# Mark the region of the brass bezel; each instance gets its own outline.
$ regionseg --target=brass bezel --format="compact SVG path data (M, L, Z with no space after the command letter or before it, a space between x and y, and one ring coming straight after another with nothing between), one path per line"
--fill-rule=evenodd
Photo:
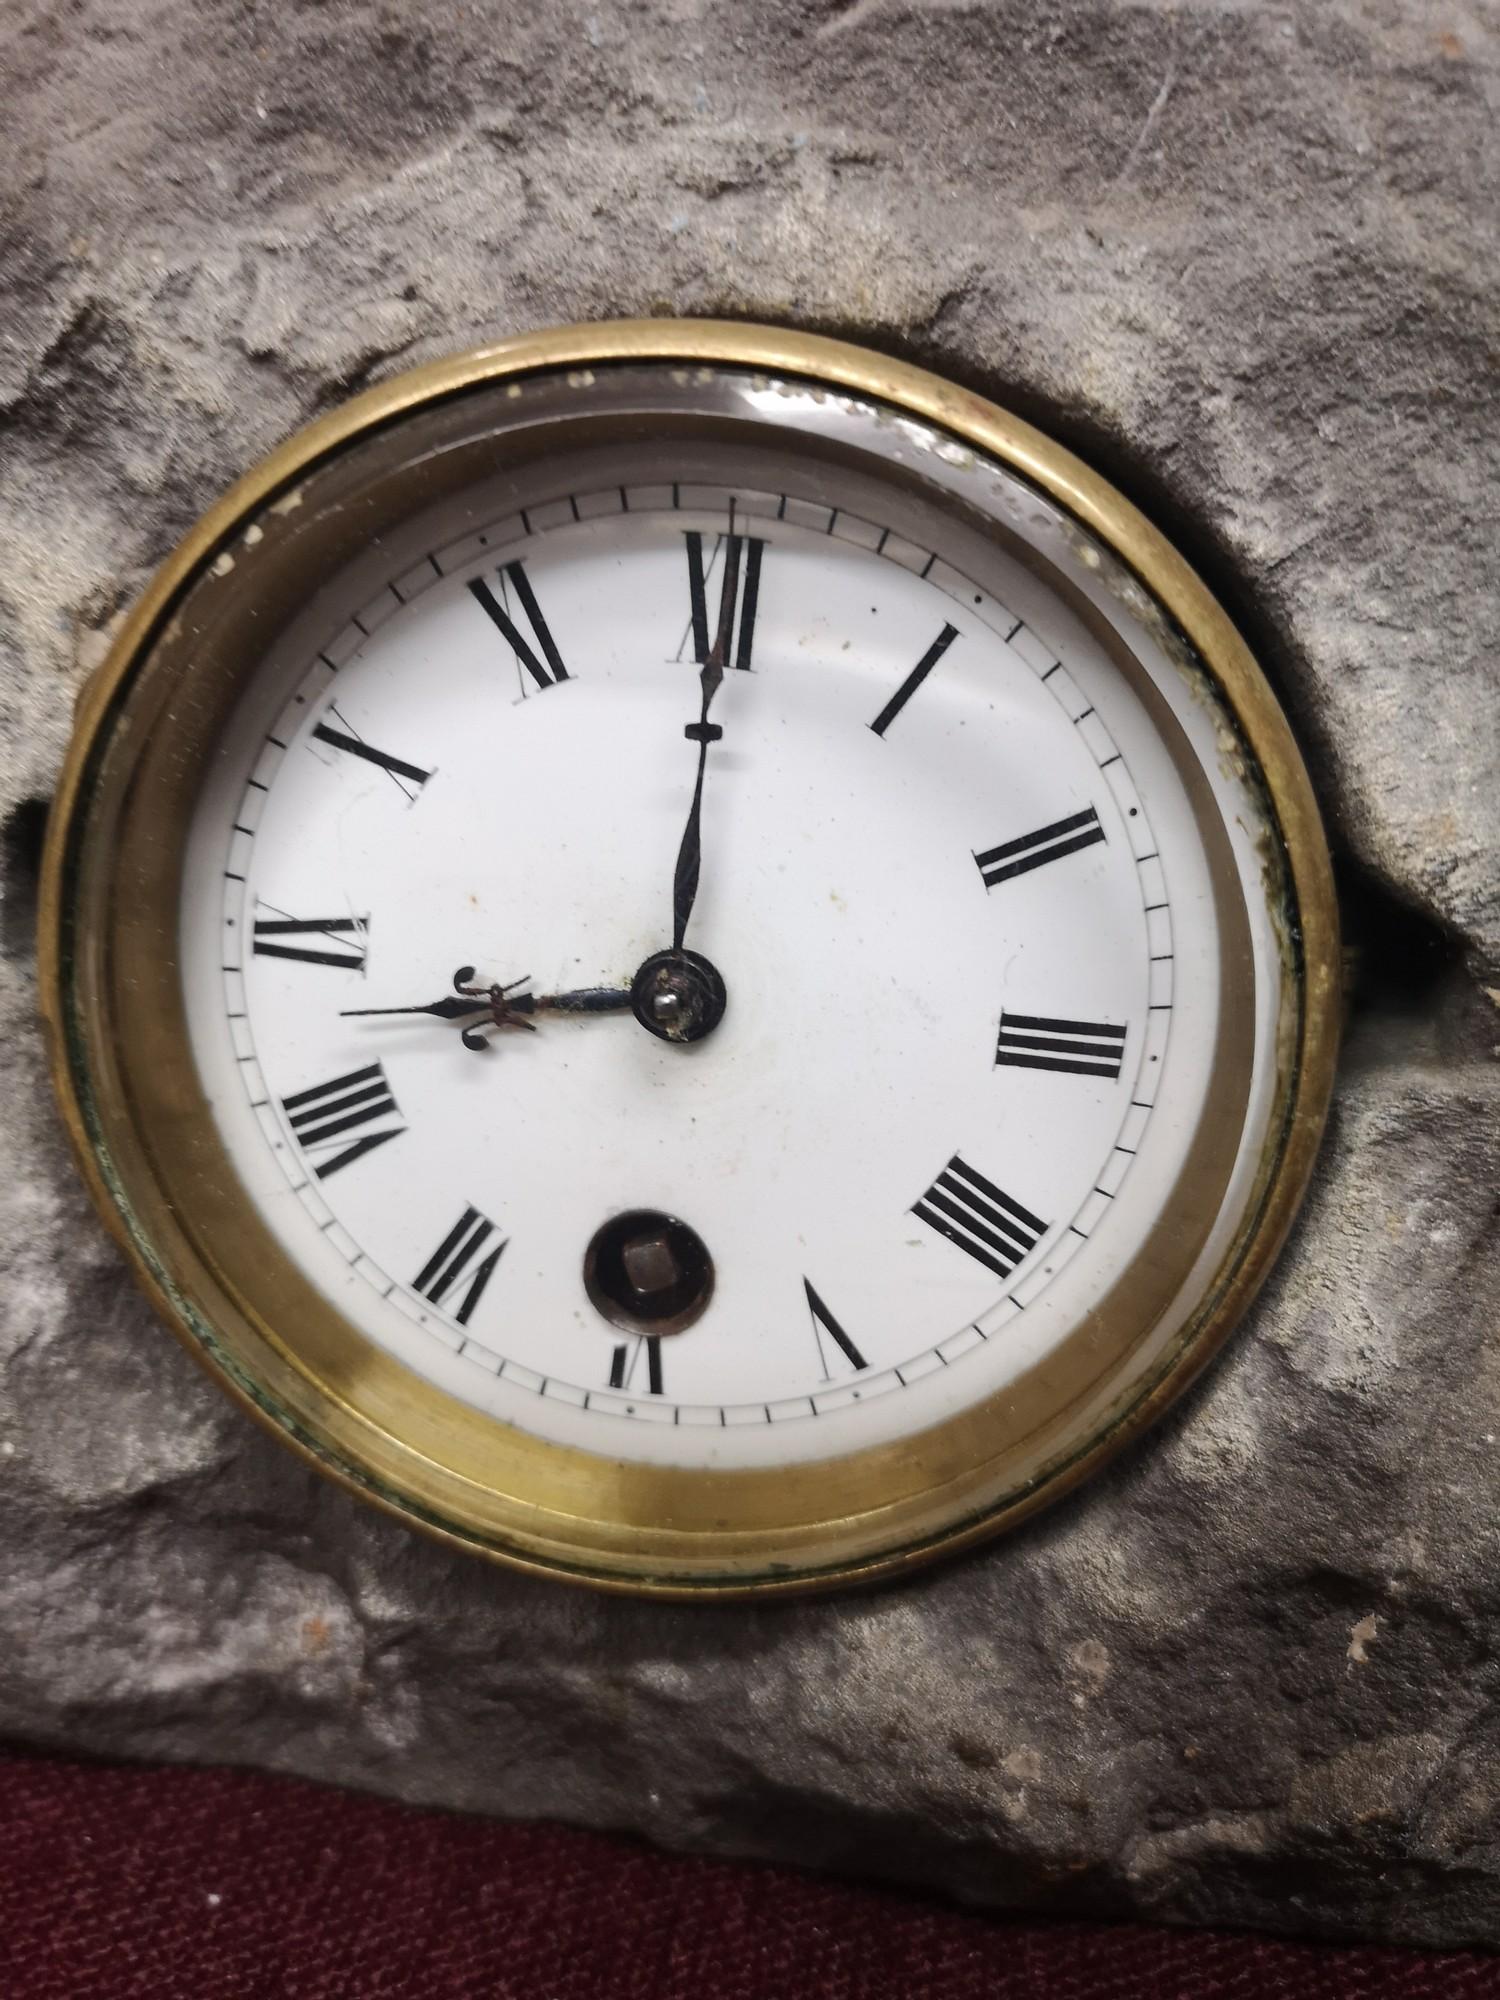
M1328 851L1306 772L1281 710L1244 643L1194 571L1119 493L1060 447L997 407L924 372L842 343L785 330L704 321L587 325L527 336L415 370L361 396L290 440L221 499L162 566L83 694L50 822L42 885L39 980L56 1088L73 1146L96 1202L173 1331L248 1409L346 1484L418 1526L505 1562L609 1588L680 1597L810 1589L870 1578L972 1543L1051 1501L1146 1426L1207 1361L1261 1283L1288 1229L1310 1172L1332 1087L1338 1027L1338 928ZM519 1436L451 1400L385 1356L350 1349L359 1336L285 1270L247 1282L269 1238L247 1225L239 1278L222 1250L248 1200L237 1190L194 1076L157 1081L155 1142L115 1067L114 1029L147 1003L124 996L114 961L133 952L131 987L147 963L107 896L103 861L85 852L94 776L120 705L193 586L263 509L346 446L416 409L539 371L644 361L712 364L813 381L909 413L1021 473L1107 546L1145 588L1211 678L1257 764L1279 844L1287 911L1287 964L1299 990L1295 1046L1285 1050L1280 1100L1250 1216L1172 1351L1126 1405L1068 1438L1067 1414L1086 1394L1086 1378L1042 1380L1007 1398L1012 1426L1036 1395L1041 1472L1004 1489L988 1404L897 1446L771 1473L708 1473L635 1466ZM199 1178L175 1186L161 1164L163 1120ZM306 1317L318 1333L293 1347L279 1330ZM163 884L178 859L164 846Z

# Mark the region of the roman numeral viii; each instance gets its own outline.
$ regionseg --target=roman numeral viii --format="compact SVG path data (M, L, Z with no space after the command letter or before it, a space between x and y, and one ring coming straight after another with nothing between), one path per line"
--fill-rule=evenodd
M1035 1246L1049 1226L956 1156L912 1210L917 1217L997 1275L1006 1279Z
M252 945L254 955L298 961L302 963L362 971L366 963L368 918L340 917L325 919L295 919L278 912L272 917L254 919ZM295 944L288 940L298 937L323 939L323 945ZM329 949L330 944L341 948Z
M462 1290L457 1304L450 1308L452 1317L461 1325L467 1325L497 1265L505 1245L494 1224L469 1205L412 1282L415 1290L435 1305L443 1306L451 1294Z
M1127 1027L1002 1012L997 1045L996 1064L1103 1077L1114 1082L1120 1075Z
M1093 807L974 856L986 886L991 889L1002 882L1107 839L1094 810Z
M542 690L570 677L552 634L546 622L522 562L518 560L504 565L497 573L500 596L482 578L469 581L468 589L512 648L519 663ZM530 629L530 640L523 632L518 618L523 616Z
M281 1101L283 1111L317 1178L325 1179L406 1130L400 1122L364 1132L347 1144L342 1143L346 1135L400 1113L379 1062L294 1094Z
M700 665L706 662L713 646L723 634L722 665L751 671L764 541L731 533L717 537L714 552L705 571L702 534L688 531L686 536L694 657ZM707 583L722 554L724 566L720 583L717 618L712 628L709 621Z

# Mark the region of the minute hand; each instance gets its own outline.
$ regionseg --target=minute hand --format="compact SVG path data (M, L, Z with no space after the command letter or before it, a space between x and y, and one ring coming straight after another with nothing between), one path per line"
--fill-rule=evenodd
M701 814L708 745L722 737L722 728L708 721L710 706L722 682L725 659L729 646L737 597L741 539L731 531L725 541L725 570L721 589L717 634L699 672L702 697L699 722L684 726L684 737L698 744L698 761L694 793L677 857L673 881L673 951L681 952L699 884L701 853Z

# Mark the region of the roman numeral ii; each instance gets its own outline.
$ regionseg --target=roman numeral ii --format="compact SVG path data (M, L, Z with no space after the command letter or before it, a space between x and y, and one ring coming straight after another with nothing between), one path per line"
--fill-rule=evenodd
M1094 809L1089 808L977 855L975 859L987 888L991 889L1004 881L1031 871L1059 858L1104 841L1106 837Z

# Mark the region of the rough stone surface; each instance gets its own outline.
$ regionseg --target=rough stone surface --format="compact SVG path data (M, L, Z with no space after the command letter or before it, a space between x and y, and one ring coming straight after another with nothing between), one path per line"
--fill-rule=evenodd
M1500 1356L1495 1339L1497 836L1496 363L1500 260L1494 15L1463 0L1333 0L1314 6L1035 0L667 0L466 6L15 0L0 19L0 811L7 815L0 1009L0 1731L37 1744L260 1764L489 1811L632 1828L669 1844L777 1856L1004 1904L1439 1942L1500 1939ZM1263 1302L1210 1380L1102 1482L991 1552L873 1597L750 1610L646 1607L525 1582L434 1548L323 1485L221 1402L138 1300L76 1186L46 1094L32 1013L31 864L77 681L155 561L230 478L299 422L403 363L536 323L655 310L772 316L863 337L999 394L1082 449L1184 538L1256 638L1302 735L1344 864L1363 976L1328 1149L1306 1215Z

